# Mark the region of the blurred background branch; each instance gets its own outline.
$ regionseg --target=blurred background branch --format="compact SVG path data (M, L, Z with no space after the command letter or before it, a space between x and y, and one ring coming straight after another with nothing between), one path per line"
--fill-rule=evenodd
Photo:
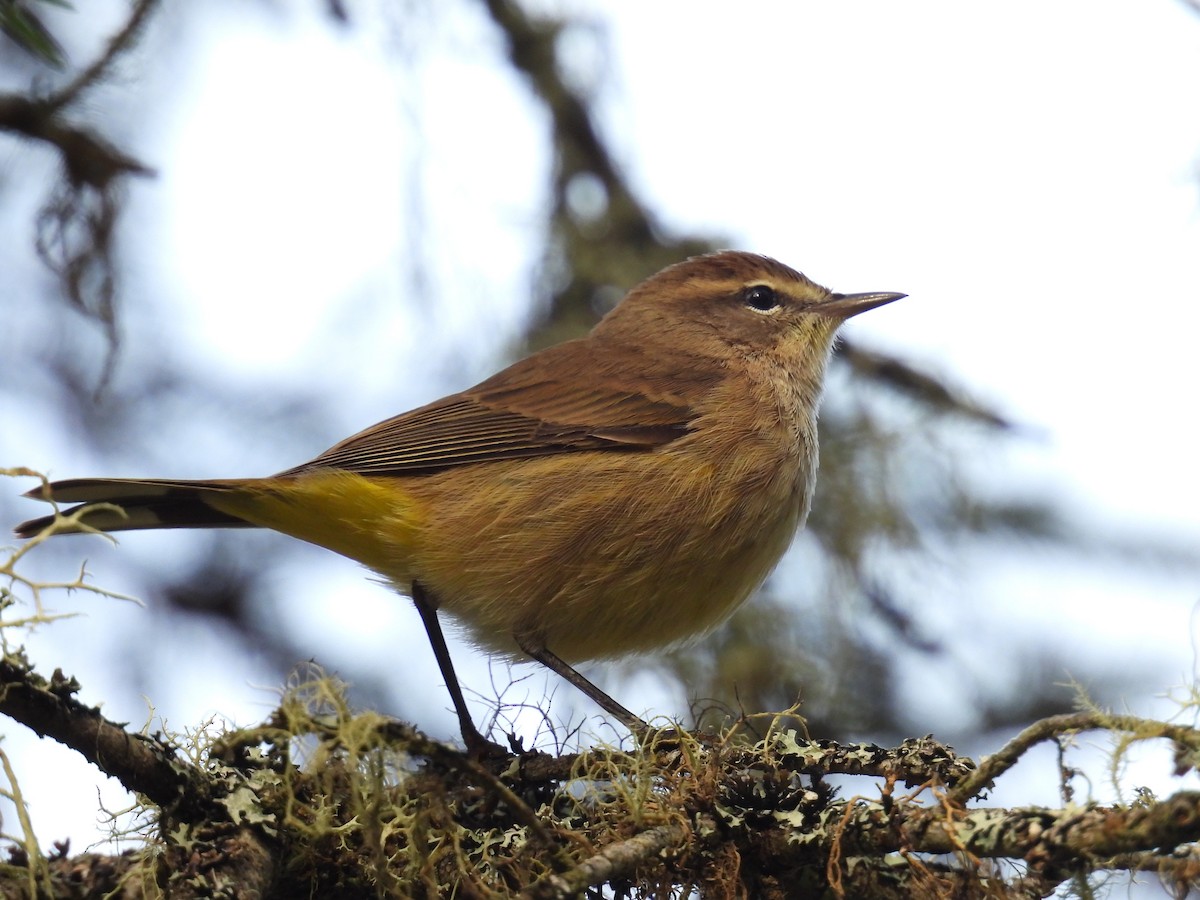
M125 22L96 59L63 86L44 97L0 93L0 129L49 144L58 151L65 176L40 211L36 227L36 247L41 260L59 277L63 296L79 310L102 325L110 348L97 384L105 385L115 364L118 341L118 325L115 305L118 298L115 235L122 204L120 185L124 175L153 175L152 170L86 125L71 121L68 111L109 74L115 63L130 50L155 5L155 0L137 0ZM51 67L62 70L65 63L61 47L28 3L0 2L0 30L14 43Z

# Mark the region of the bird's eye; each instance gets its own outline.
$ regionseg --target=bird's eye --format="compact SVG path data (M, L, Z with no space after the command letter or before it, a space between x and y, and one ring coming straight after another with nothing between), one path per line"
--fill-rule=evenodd
M759 312L769 312L778 308L781 304L779 296L773 288L765 285L755 285L745 289L743 296L743 301L745 305Z

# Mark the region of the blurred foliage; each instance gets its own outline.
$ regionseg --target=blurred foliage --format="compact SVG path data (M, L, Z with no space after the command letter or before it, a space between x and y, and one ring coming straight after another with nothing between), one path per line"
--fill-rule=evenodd
M818 560L802 597L784 596L776 583L702 644L661 657L660 665L697 697L701 716L788 707L799 696L814 733L830 735L897 732L905 725L894 704L895 647L934 657L945 649L926 634L914 585L895 576L899 570L942 569L941 557L963 541L1014 540L1134 555L1147 549L1119 539L1106 547L1084 546L1062 512L1050 499L983 496L963 471L963 449L944 436L968 428L980 444L1021 439L1003 414L979 402L951 380L885 354L846 344L834 374L845 389L831 395L822 419L822 469L817 502L805 536ZM548 117L553 156L539 286L540 314L526 337L530 349L582 334L632 284L668 264L730 243L724 235L675 235L661 225L625 177L596 122L589 96L566 77L558 49L567 21L531 15L513 0L479 0L507 50L508 65L523 77ZM54 145L65 163L62 185L52 188L42 217L74 242L55 256L45 238L43 254L58 279L58 294L99 318L115 347L122 313L113 234L123 197L115 188L124 176L149 172L112 140L69 117L74 104L105 78L113 61L126 52L153 5L142 1L102 56L46 97L37 78L27 95L0 95L0 129ZM111 365L70 319L61 319L53 340L25 349L62 416L76 424L80 438L103 448L155 430L165 404L260 419L270 409L272 431L287 435L312 431L332 399L295 388L267 397L261 387L252 408L244 403L244 391L206 372L189 371L165 352L129 387L107 393L101 407L93 394ZM246 606L263 602L267 567L287 564L284 558L265 559L244 541L213 536L206 557L162 584L161 597L191 615L199 611L224 620L282 669L308 653L277 629L258 625ZM0 25L8 37L48 66L65 66L63 51L32 3L0 2ZM1049 684L1035 661L1019 703L977 709L979 728L1069 708L1070 696ZM323 5L332 27L356 27L354 7L332 2ZM31 389L33 383L14 374L11 389Z
M56 69L63 69L66 64L66 53L35 10L38 5L71 9L72 5L64 0L37 0L33 4L22 0L0 0L0 32L18 47L37 60Z

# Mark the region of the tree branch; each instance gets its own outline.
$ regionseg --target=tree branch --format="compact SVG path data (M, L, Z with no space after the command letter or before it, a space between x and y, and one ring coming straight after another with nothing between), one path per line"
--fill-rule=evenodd
M78 681L64 677L58 669L49 682L35 673L23 659L7 656L0 660L0 712L25 725L42 737L49 737L77 751L101 771L119 780L127 789L144 795L159 807L172 810L186 820L212 816L217 809L207 786L194 770L177 760L175 748L152 737L128 732L122 725L104 718L96 708L85 706L72 696L79 690Z
M532 900L558 900L578 896L585 888L597 886L627 876L639 866L647 864L671 848L682 848L689 837L689 830L678 824L669 824L650 828L630 838L609 845L598 853L565 872L548 876L526 889L521 895Z
M1082 731L1102 729L1127 732L1134 741L1165 737L1175 743L1176 776L1181 775L1196 767L1200 757L1200 729L1126 715L1117 715L1101 712L1085 711L1044 718L1027 727L996 753L984 758L975 772L959 784L947 797L950 803L961 804L986 790L998 776L1014 766L1029 749L1039 743Z

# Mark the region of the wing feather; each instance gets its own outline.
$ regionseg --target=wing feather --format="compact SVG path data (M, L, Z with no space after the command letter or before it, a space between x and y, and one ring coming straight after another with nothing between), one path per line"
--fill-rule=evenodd
M415 475L466 464L585 450L636 451L659 447L686 434L696 413L677 393L662 386L698 380L679 359L648 366L640 351L606 347L599 357L586 339L549 348L504 370L475 387L379 423L343 441L310 462L280 474L293 475L321 468L336 468L366 475Z

